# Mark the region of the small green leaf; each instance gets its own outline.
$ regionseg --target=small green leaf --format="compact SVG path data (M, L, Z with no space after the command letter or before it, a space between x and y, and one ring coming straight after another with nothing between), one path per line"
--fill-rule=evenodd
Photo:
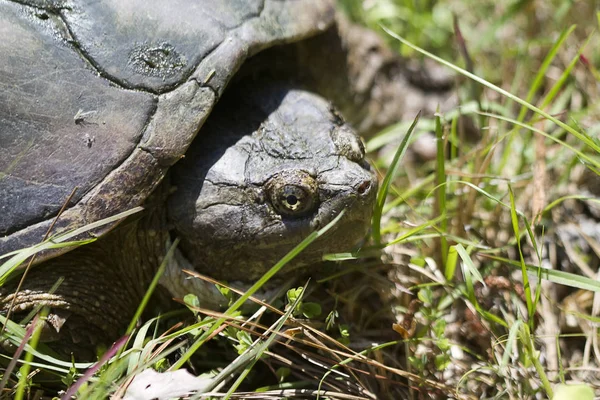
M554 396L551 400L571 400L575 399L580 400L594 400L594 392L591 387L585 384L565 385L567 384L558 384L555 388L554 392Z
M339 331L341 336L345 338L348 338L350 335L350 331L348 325L344 324L340 324L339 327Z
M428 288L424 288L420 290L419 289L418 296L419 300L424 304L426 305L430 305L434 302L433 295L432 291Z
M216 284L215 286L223 296L224 297L229 300L228 305L230 305L234 302L235 298L235 292L233 292L227 287L226 287Z
M433 326L433 330L435 334L436 337L443 337L444 335L446 325L446 321L443 319L438 319L434 322Z
M450 362L450 357L446 354L439 354L435 356L435 360L434 360L436 368L439 372L447 368L451 361Z
M185 304L189 306L187 307L195 314L193 315L197 315L198 312L194 309L199 307L200 305L199 300L197 296L193 294L186 294L183 299Z
M424 257L413 257L410 259L410 263L416 265L420 267L425 267L426 265L426 261Z
M170 366L168 360L165 358L161 358L153 365L153 369L157 371L158 372L163 372L167 371Z
M448 338L442 338L436 341L436 343L437 347L441 350L445 352L450 349L450 342Z
M276 375L280 383L284 382L287 377L291 374L291 370L289 368L285 367L281 367L276 370Z
M419 357L412 357L414 356L409 357L409 361L415 368L416 369L420 371L424 370L424 369L427 364L427 356L424 354Z
M239 341L248 345L251 345L252 343L252 339L249 334L245 331L239 330L236 334L236 336Z
M301 308L302 312L303 315L307 318L315 318L321 315L322 309L319 303L309 302L308 303L304 303Z
M74 365L69 368L69 369L68 373L64 376L61 378L61 382L66 386L68 387L70 386L76 381L78 372L77 367L76 369ZM74 364L74 358L73 354L71 354L72 361Z
M288 290L286 294L289 304L294 303L302 294L303 290L302 286L297 288L293 288Z
M252 344L253 342L251 337L248 332L240 330L236 332L236 337L239 341L239 343L235 345L234 346L237 351L240 355L244 353Z

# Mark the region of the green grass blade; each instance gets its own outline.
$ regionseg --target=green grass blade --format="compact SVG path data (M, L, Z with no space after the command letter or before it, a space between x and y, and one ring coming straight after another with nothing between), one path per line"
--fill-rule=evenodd
M482 276L474 264L469 253L461 244L456 244L458 245L453 246L460 257L462 261L463 271L465 275L471 276L478 282L485 285L484 281ZM473 297L474 299L474 293L472 293Z
M567 286L573 288L587 290L595 292L600 292L600 281L595 280L584 276L563 271L554 270L528 264L526 264L525 267L529 273L542 276L540 277L551 282ZM510 267L521 268L521 262L502 257L490 255L485 255L485 257L498 261Z
M569 195L558 198L549 204L544 208L543 213L547 212L561 203L567 200L572 199L587 201L588 201L600 204L600 199L595 197L591 197L583 195Z
M66 233L55 236L50 239L52 242L59 243L64 241L69 240L79 235L94 229L100 227L116 222L120 221L129 216L142 211L143 207L139 206L131 209L114 215L97 221L86 225L82 227Z
M27 381L29 377L29 373L34 356L32 352L26 352L24 362L19 371L19 380L14 399L17 400L22 400L25 394L25 390L27 386ZM48 313L48 309L44 308L37 318L34 319L32 327L33 332L29 341L30 346L35 349L39 341L45 319Z
M546 56L537 72L532 84L525 99L526 102L531 102L534 96L539 90L544 82L547 70L556 56L561 46L574 30L576 26L572 25L567 29L562 31L561 34L552 47ZM515 127L508 136L508 140L505 146L505 150L500 164L499 171L503 170L512 152L512 143L518 130ZM528 108L522 105L516 121L523 122ZM540 108L544 108L547 103L542 102ZM562 87L562 84L558 85L558 81L554 86Z
M24 249L18 251L0 266L0 287L4 284L12 272L32 256L42 251L72 246L76 246L89 243L96 239L91 239L89 240L58 243L53 243L49 241L46 241L40 244Z
M512 356L513 346L516 342L517 337L519 332L520 332L520 328L524 321L517 319L510 329L506 343L506 345L502 359L499 365L501 370L505 370L509 364L509 360Z
M179 243L180 239L178 237L172 244L167 252L156 273L136 311L136 312L129 325L126 331L127 336L132 333L138 320L143 312L150 299L152 294L157 286L159 281L163 274L170 259L172 258L176 248Z
M169 261L172 258L176 248L180 240L178 237L171 245L147 289L145 294L129 324L125 334L130 338L133 331L144 310L149 302L152 295L155 289L158 285L160 279L163 275ZM127 345L121 347L117 356L120 356Z
M372 225L373 231L373 238L376 244L381 244L381 221L382 213L386 199L393 177L395 177L400 166L400 161L405 153L408 145L409 140L420 118L420 111L413 121L396 152L384 179L378 192L375 206L373 214L373 221Z
M539 360L539 351L536 350L534 340L532 339L528 325L522 324L520 327L520 335L521 341L525 350L528 354L529 359L531 360L538 375L538 376L542 382L544 390L546 391L548 398L553 399L553 393L552 386L549 381L544 369Z
M0 286L5 282L11 272L30 257L42 251L72 246L76 246L89 243L95 240L95 238L69 242L69 240L81 234L102 226L119 221L144 209L141 207L135 207L135 208L95 222L74 230L52 237L45 241L28 248L9 253L14 255L0 266Z
M387 247L404 241L422 231L430 227L434 226L439 222L446 218L446 216L439 216L435 218L417 226L404 233L400 236L389 242L382 247Z
M580 60L580 58L585 48L586 48L593 36L594 35L590 35L585 43L580 47L578 51L564 70L559 78L551 88L545 97L541 100L540 108L544 108L552 102L556 96L564 86L564 85L571 74L571 72Z
M448 256L446 260L445 267L445 277L447 281L452 281L455 275L456 268L458 259L458 253L455 246L450 246L448 253Z
M511 205L510 209L511 221L516 240L519 256L521 266L521 270L524 289L528 313L528 322L533 329L535 307L532 300L530 283L521 246L521 241L520 239L521 235L519 225L519 220L516 208L514 195L511 185L508 186Z
M600 161L588 155L577 149L565 142L549 134L528 124L522 123L514 119L494 114L483 112L482 114L496 119L506 121L530 130L533 132L540 134L553 141L570 150L574 153L581 159L592 165L594 168L599 169L600 167Z
M572 33L575 29L577 25L571 25L570 27L562 31L559 37L555 42L544 59L535 76L525 99L526 102L531 102L534 96L540 89L545 79L546 73L548 69L558 53L559 50L565 41ZM525 116L527 108L522 105L517 120L522 122ZM542 108L549 103L542 102Z
M436 172L437 198L438 215L444 217L440 222L440 228L443 233L447 233L448 225L448 221L445 217L447 214L447 208L446 203L447 191L445 165L445 142L442 128L440 115L437 114L435 119L436 123L436 145L437 149L436 156ZM447 265L448 247L448 243L445 235L440 235L440 243L441 261L443 266Z

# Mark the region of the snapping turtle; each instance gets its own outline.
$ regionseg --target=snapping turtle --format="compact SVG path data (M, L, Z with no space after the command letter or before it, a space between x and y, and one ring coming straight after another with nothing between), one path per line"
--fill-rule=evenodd
M0 301L5 313L14 301L14 312L25 312L40 304L51 306L46 339L86 344L112 340L132 315L174 236L182 239L176 258L217 279L248 280L255 279L313 230L325 225L345 209L344 217L325 239L313 244L292 263L303 266L319 261L323 253L346 250L362 238L368 227L377 184L359 138L330 103L338 106L346 117L360 116L363 132L396 119L406 100L419 91L411 88L385 51L372 51L373 36L354 34L346 22L337 22L332 2L320 0L230 0L217 2L177 1L0 0L0 206L0 255L41 241L55 219L51 233L65 232L143 204L144 214L86 233L99 239L94 243L69 252L64 249L39 254L20 291L16 292L16 279L0 287ZM163 283L179 296L191 289L173 267ZM59 218L54 218L67 198L69 202ZM64 280L53 293L50 289L62 276Z

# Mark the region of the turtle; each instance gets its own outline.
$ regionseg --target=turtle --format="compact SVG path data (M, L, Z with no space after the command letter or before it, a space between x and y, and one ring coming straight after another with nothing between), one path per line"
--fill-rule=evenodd
M25 313L43 304L50 309L43 341L83 347L112 342L127 324L172 242L181 240L161 282L175 296L209 289L195 287L180 270L185 266L220 280L245 281L255 280L311 232L326 225L344 211L339 223L292 261L286 274L319 262L324 254L352 249L367 233L378 185L376 175L365 157L364 147L354 127L364 134L401 117L409 109L420 108L423 90L410 82L404 63L389 52L374 33L353 26L336 12L333 1L315 0L131 1L95 0L0 0L0 194L0 255L39 243L48 232L57 236L142 205L143 212L88 230L77 238L95 241L75 249L64 247L39 253L21 288L17 290L18 277L1 282L0 305L3 312Z

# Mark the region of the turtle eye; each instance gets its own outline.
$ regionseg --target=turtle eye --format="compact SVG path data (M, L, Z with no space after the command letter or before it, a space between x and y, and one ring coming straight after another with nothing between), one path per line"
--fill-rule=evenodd
M302 217L312 212L317 204L317 188L316 183L312 177L302 171L285 171L272 178L267 185L267 189L272 205L276 212L283 216L292 217Z
M278 189L280 193L276 195L276 200L273 204L280 214L295 215L303 214L312 208L313 204L312 196L299 186L291 185L286 185Z

